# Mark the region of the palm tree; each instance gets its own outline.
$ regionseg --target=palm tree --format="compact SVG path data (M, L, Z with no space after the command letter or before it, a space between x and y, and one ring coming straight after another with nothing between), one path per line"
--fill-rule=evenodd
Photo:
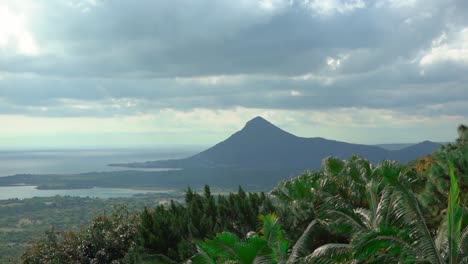
M468 130L466 126L460 125L458 129L458 137L454 143L446 144L442 146L437 151L430 155L420 159L411 165L417 168L424 168L420 171L421 180L424 182L422 191L417 194L424 207L429 208L431 215L431 226L436 227L440 225L444 219L444 211L448 195L447 191L450 187L450 182L448 161L452 161L460 185L461 203L468 206Z
M357 207L362 207L367 206L368 202L366 190L366 182L371 172L371 164L366 160L357 156L353 156L347 162L336 158L330 157L323 160L321 170L312 172L308 171L296 178L282 182L281 184L270 193L276 200L277 213L280 217L281 222L285 229L287 236L290 241L295 241L300 238L304 229L306 229L311 222L319 218L321 204L327 203L326 198L337 195L350 202L350 206ZM343 239L334 235L326 230L323 225L316 224L312 230L310 230L310 235L315 239L308 239L309 245L306 246L314 248L318 246L335 240L339 241Z
M302 234L304 230L310 222L317 218L317 211L319 203L319 196L315 195L315 190L320 190L322 187L318 179L324 178L319 170L314 172L306 172L296 178L282 182L271 192L271 196L275 198L276 212L279 217L286 234L291 241L297 240ZM326 240L318 243L322 244L326 242Z
M354 209L350 207L340 198L330 198L325 213L331 226L347 226L351 231L350 242L346 244L327 244L316 249L306 258L307 262L314 263L373 263L377 262L392 263L466 263L468 259L468 226L462 232L462 209L460 205L458 186L452 165L450 170L451 183L446 224L441 227L437 236L433 237L431 231L428 227L418 201L413 192L406 186L412 180L394 164L386 162L376 168L383 180L383 189L379 192L375 192L380 188L375 183L375 177L371 177L368 186L370 208L360 208ZM378 204L373 202L373 197L380 197Z
M204 241L196 241L198 252L195 256L191 258L191 263L196 264L229 263L249 264L256 263L286 263L287 255L287 251L289 247L288 241L284 239L281 228L278 223L278 218L273 214L268 215L260 215L259 219L262 225L258 235L254 232L249 232L247 238L242 240L234 234L229 232L223 232L216 235L213 239L209 239Z

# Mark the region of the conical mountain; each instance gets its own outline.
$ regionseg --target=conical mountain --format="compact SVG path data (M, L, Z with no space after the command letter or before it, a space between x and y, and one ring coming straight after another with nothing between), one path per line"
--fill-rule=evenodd
M286 163L290 162L289 156L292 149L291 146L295 146L299 143L300 139L294 135L287 132L277 127L261 117L257 117L247 122L243 129L235 133L224 141L188 159L195 163L199 163L217 167L222 166L233 167L248 167L246 168L257 167L287 165Z
M190 168L198 167L209 168L233 167L238 168L283 168L314 169L319 168L323 159L328 156L334 156L345 160L354 154L362 156L375 163L385 159L391 159L403 162L407 162L432 152L434 148L428 148L412 147L397 151L391 151L375 146L348 143L318 138L305 138L296 136L283 130L261 117L256 117L251 120L239 131L235 133L225 140L208 149L188 158L175 160L159 161L126 165L132 167L155 167Z

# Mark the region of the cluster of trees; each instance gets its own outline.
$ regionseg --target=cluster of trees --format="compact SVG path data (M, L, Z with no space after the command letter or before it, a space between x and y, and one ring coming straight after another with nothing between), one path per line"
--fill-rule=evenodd
M271 199L264 193L246 193L240 186L237 193L231 193L225 196L220 195L216 197L212 195L209 187L205 185L204 192L200 194L188 189L185 196L185 204L172 201L167 205L160 205L152 209L146 208L138 213L129 213L126 208L118 208L110 215L103 214L95 218L89 227L77 232L59 232L49 231L45 237L37 242L23 254L22 259L24 263L103 263L140 263L146 261L153 263L157 260L171 259L179 263L189 258L196 253L196 247L192 241L212 236L219 232L230 231L242 235L251 230L256 230L258 215L272 213L274 209Z
M111 198L107 199L63 196L47 197L37 197L29 199L12 199L0 201L0 264L17 263L22 254L32 242L30 238L41 238L45 230L49 230L52 225L56 232L60 232L70 230L79 230L81 227L90 225L93 219L103 212L112 212L114 207L123 204L131 211L141 211L145 206L149 206L153 207L155 203L171 199L183 201L184 193L174 192L168 193L153 193L141 194L130 197Z
M201 239L213 236L218 232L227 231L234 232L241 236L245 235L248 231L256 230L257 224L257 218L259 214L273 213L274 209L271 199L267 197L264 193L245 193L240 187L237 194L232 193L227 196L219 195L217 198L212 195L208 186L205 186L203 194L198 194L189 189L186 194L185 204L183 205L172 202L169 206L160 205L152 210L148 209L144 209L140 216L140 222L139 227L140 238L139 242L145 255L163 255L180 263L194 254L196 249L192 241L195 239Z
M126 208L121 207L116 209L110 216L103 214L96 217L88 227L77 233L71 231L65 232L61 232L59 237L53 229L47 232L45 238L37 242L23 255L22 259L24 264L38 263L119 263L119 260L130 262L134 260L132 252L134 252L136 244L136 240L138 232L135 219L133 214L129 214Z
M260 234L251 234L243 241L233 234L224 232L204 242L196 242L198 246L198 254L191 259L192 263L284 263L288 264L299 263L468 263L468 227L463 227L464 209L460 206L459 189L453 167L450 173L451 180L447 211L444 221L435 234L429 229L416 197L405 185L413 181L393 163L387 162L382 164L364 179L368 193L366 207L355 207L341 196L333 196L328 193L319 194L325 201L318 210L318 217L312 221L292 248L288 252L289 242L283 238L283 234L274 215L259 217L263 224ZM310 241L317 237L314 231L318 227L323 227L331 234L340 234L345 238L345 242L332 241L314 249L310 247ZM373 176L384 177L382 182Z
M95 245L111 256L103 262L98 259L78 263L196 263L424 263L468 263L468 216L466 205L468 195L468 129L464 126L459 126L459 137L455 143L446 145L431 155L404 166L388 160L374 166L365 159L355 156L346 161L330 157L324 160L320 170L307 172L298 177L281 183L269 195L259 194L247 194L241 190L236 194L214 198L207 187L202 195L188 189L185 205L173 204L143 210L136 219L124 222L138 230L120 244L121 255L115 254L113 247L89 235L84 237L88 245ZM46 249L51 249L57 255L67 250L60 246L68 241L65 236L58 241L51 237L37 244L22 257L28 263L73 263L72 259L65 259L61 262L38 262L35 257L41 256ZM115 232L105 237L111 240L120 233Z

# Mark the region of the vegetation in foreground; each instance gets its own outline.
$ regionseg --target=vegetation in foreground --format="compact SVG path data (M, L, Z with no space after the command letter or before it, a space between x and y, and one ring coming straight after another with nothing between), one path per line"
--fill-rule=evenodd
M51 233L24 253L22 260L26 263L273 263L468 263L468 235L466 205L468 197L468 130L464 125L458 128L459 137L455 143L444 146L431 155L405 166L387 160L374 167L365 159L356 156L346 161L333 158L324 159L321 170L309 172L279 185L269 195L259 194L247 194L241 190L236 194L214 198L207 187L203 195L187 191L185 205L173 203L151 209L145 209L137 215L120 212L108 217L102 216L94 219L90 227L79 232L55 234Z
M171 199L176 200L183 198L183 194L174 192L175 193L155 193L141 194L126 198L113 198L109 199L68 197L57 196L53 197L34 198L21 200L17 199L4 200L0 201L0 263L15 263L19 259L21 255L32 243L31 238L41 238L45 231L49 231L53 227L55 232L60 232L70 230L77 231L81 228L90 224L92 219L104 213L112 213L117 206L117 209L124 203L129 211L140 211L146 206L152 206L155 204L167 202Z

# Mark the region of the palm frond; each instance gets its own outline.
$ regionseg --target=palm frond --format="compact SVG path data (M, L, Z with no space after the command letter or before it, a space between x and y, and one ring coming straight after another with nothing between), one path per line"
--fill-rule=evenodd
M448 235L449 252L450 256L449 263L453 264L457 263L458 253L458 244L461 231L462 217L462 210L460 206L459 190L457 181L455 176L453 163L449 162L450 176L450 189L448 203L447 223Z
M310 255L306 257L307 262L317 263L314 261L317 261L323 259L331 259L333 260L344 259L350 255L351 253L352 246L348 244L344 244L332 243L321 246L313 251Z
M322 169L327 175L332 176L337 176L343 169L345 165L345 163L343 160L333 157L326 157L322 162Z
M380 199L379 204L378 204L376 213L373 220L373 225L374 229L377 225L377 224L385 226L390 226L391 222L393 221L392 214L392 206L394 202L393 198L392 191L389 187L384 187L380 194Z
M358 234L352 241L354 256L359 259L368 259L383 255L392 256L396 255L401 256L412 255L413 251L413 247L411 243L411 239L405 231L395 228L382 228L377 231L371 230Z
M447 259L448 255L449 257L448 237L447 218L445 218L440 225L438 229L434 238L435 244L443 259Z
M201 247L197 245L197 254L191 258L192 263L195 264L216 264L216 262L212 256L206 251L205 251L204 247Z
M461 233L458 245L459 246L458 250L460 257L468 257L468 227L467 225Z
M311 232L312 234L313 228L320 222L317 220L313 220L308 226L301 236L296 242L292 250L288 259L287 264L293 264L297 262L304 254L307 251L306 246L311 237Z
M235 258L238 254L237 249L237 245L240 241L236 235L229 232L224 232L217 234L215 238L203 242L199 241L194 241L197 246L197 252L201 253L201 257L205 258L208 257L213 258L217 257L226 258Z
M264 259L272 252L263 250L267 247L267 242L263 238L257 237L251 237L245 241L238 244L237 249L238 254L236 259L241 263L250 264L254 262L255 260L260 261L260 259Z
M416 238L415 245L418 250L417 253L419 257L425 259L431 263L445 263L436 246L423 214L420 208L418 200L416 198L406 185L410 180L402 173L396 174L392 173L386 174L385 172L384 176L386 181L391 187L394 203L393 208L397 223L410 228L410 235Z
M344 225L346 224L352 227L356 232L367 229L367 225L363 222L361 217L354 212L355 211L347 208L337 208L335 209L328 209L324 215L327 220L331 223L334 222L335 224Z
M275 261L282 262L286 261L287 255L287 251L289 247L289 243L284 239L280 225L278 223L278 218L273 213L268 215L260 215L259 218L263 225L260 231L264 240L265 240L267 245L272 249L271 256Z
M372 222L374 217L374 213L373 213L369 210L365 208L357 208L352 211L356 214L356 215L360 217L362 223L368 228L372 228Z
M337 263L334 259L326 257L310 257L306 258L306 263L313 264L335 264Z

